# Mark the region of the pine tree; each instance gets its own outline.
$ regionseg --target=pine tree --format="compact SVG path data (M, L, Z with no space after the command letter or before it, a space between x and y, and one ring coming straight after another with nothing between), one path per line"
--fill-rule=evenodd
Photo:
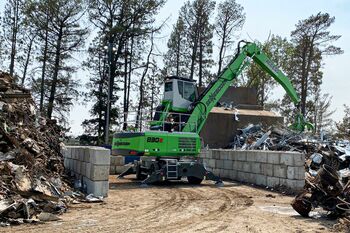
M299 21L295 30L291 32L292 43L294 44L295 48L293 55L293 64L290 73L294 75L288 75L294 78L292 81L297 85L301 100L301 112L305 117L307 114L307 110L308 96L310 99L312 93L310 93L316 86L321 84L323 75L320 71L323 57L325 55L333 55L340 54L343 52L339 47L335 47L332 43L338 40L341 36L337 35L331 35L329 28L335 21L335 17L331 17L328 13L319 13L304 20Z
M237 31L241 29L245 21L246 17L244 11L243 13L244 8L234 0L226 0L223 2L219 3L218 8L218 12L215 21L215 31L219 39L219 49L218 70L218 74L221 72L224 61L226 57L226 51L231 49L234 42L234 38L236 34L237 36Z
M171 34L167 44L168 50L165 56L165 69L168 76L174 75L182 77L189 77L189 68L188 66L189 62L189 58L187 53L186 36L186 27L184 21L181 16L180 16L174 26Z
M190 73L189 78L194 79L196 72L198 76L199 86L202 86L204 81L204 77L210 75L210 70L213 64L212 55L213 50L212 46L213 30L214 28L212 24L210 24L209 20L215 8L215 2L211 0L196 0L193 2L187 1L180 11L180 17L184 20L186 29L186 36L187 48L190 52Z
M15 64L15 60L17 59L17 55L19 48L19 38L22 32L23 28L23 16L24 0L7 0L5 7L3 19L3 35L6 42L6 53L9 54L9 72L12 77L16 73Z
M239 84L242 86L256 88L257 92L257 99L260 105L264 107L265 104L268 100L274 87L277 85L276 81L256 64L252 63L247 70L245 74L246 78L239 79ZM287 39L284 39L279 36L272 35L271 38L266 41L260 45L261 49L279 68L283 70L288 69L289 59L291 55L291 51L293 47L290 42L287 41Z

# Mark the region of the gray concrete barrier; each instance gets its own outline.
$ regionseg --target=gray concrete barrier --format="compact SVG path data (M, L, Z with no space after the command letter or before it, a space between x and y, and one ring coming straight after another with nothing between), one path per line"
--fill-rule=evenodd
M125 171L128 167L129 166L125 165L125 157L123 156L116 156L112 155L111 157L110 155L110 175L120 174L121 173Z
M91 193L97 196L104 196L104 197L108 195L109 184L108 180L110 171L110 150L100 147L73 146L66 146L63 150L64 161L64 165L67 172L68 172L78 180L81 181L83 187L86 191L87 195Z
M206 166L210 170L215 174L223 178L228 178L234 180L265 186L272 187L283 185L293 190L298 191L303 188L305 180L305 170L304 166L305 158L304 154L295 152L289 152L249 150L246 151L240 150L210 149L212 150L203 150L200 155L201 160Z

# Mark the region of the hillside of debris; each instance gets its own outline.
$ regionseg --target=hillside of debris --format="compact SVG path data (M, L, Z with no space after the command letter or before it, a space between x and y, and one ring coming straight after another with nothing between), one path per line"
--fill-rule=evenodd
M6 73L0 71L0 225L7 225L13 223L17 223L38 221L52 218L51 214L58 214L64 212L67 207L67 198L63 198L63 194L71 189L67 182L63 179L64 175L63 157L60 152L60 138L62 137L60 128L54 120L49 120L38 116L35 103L29 91L15 84L13 77Z

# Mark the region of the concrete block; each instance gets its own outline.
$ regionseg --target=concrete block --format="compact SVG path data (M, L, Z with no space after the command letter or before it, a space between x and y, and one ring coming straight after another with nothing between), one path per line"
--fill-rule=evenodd
M82 161L80 161L80 166L81 174L85 176L86 176L86 162Z
M267 176L266 185L269 187L274 187L279 185L280 183L280 178Z
M228 160L234 160L232 161L237 160L237 151L235 150L231 150L228 155Z
M84 147L80 147L76 149L78 150L77 160L82 161L84 160Z
M73 147L70 147L70 158L72 159L76 158L74 157L75 149Z
M306 173L305 168L304 166L298 166L296 178L297 179L304 181L305 181L305 171Z
M267 153L267 163L272 164L280 164L280 153L271 151L270 151L268 152Z
M208 159L212 159L213 158L213 154L212 150L208 150L207 157Z
M294 167L288 166L287 171L287 178L289 179L300 180L304 180L305 178L305 171L304 167Z
M69 147L65 147L64 152L66 158L71 158L71 148Z
M230 156L230 150L225 150L224 152L223 150L221 154L220 152L220 159L223 160L228 160Z
M214 159L208 159L207 163L208 167L215 168L216 164L216 160Z
M115 175L116 173L116 166L112 165L110 165L109 171L109 175Z
M251 162L243 162L243 166L242 170L245 172L251 172L252 171L251 168Z
M214 149L216 150L212 150L212 159L220 159L220 150Z
M241 161L246 161L246 151L242 151L244 150L240 151L236 151L235 156L236 160Z
M216 174L220 177L224 177L224 169L220 168L218 168L218 173Z
M93 164L91 167L90 176L88 178L93 181L101 181L108 180L109 176L109 170L110 166L108 165L97 165Z
M216 159L216 165L215 163L216 168L221 169L225 168L224 167L224 160L218 159Z
M266 186L267 184L267 177L264 175L259 174L255 174L255 184L260 185Z
M294 166L304 166L305 162L305 154L299 153L295 153L294 156Z
M238 172L239 171L233 170L229 170L228 178L233 180L237 180Z
M116 166L122 166L125 164L124 160L125 162L124 156L110 156L110 164Z
M108 181L93 181L88 178L84 177L83 180L84 186L86 186L87 195L88 194L93 194L96 196L104 196L104 197L108 196L109 185Z
M256 162L252 162L251 165L251 172L257 174L261 174L261 164Z
M77 174L81 174L81 161L77 160L76 161L75 171Z
M263 164L259 165L261 166L261 174L268 176L271 176L272 178L273 174L273 169L274 171L273 166L275 165L271 164Z
M289 179L280 178L280 185L281 185L289 187L288 186L287 180Z
M244 172L238 171L237 174L237 180L240 181L244 182L248 182L248 175L246 174L249 174Z
M72 150L72 155L74 160L78 160L79 156L79 148L77 147L73 147Z
M109 165L110 163L110 150L105 148L97 147L93 148L91 147L90 151L89 149L90 160L89 162L96 165Z
M86 166L85 171L86 172L85 176L89 178L90 176L91 178L91 170L92 164L88 162L86 162L85 165Z
M82 161L86 162L86 163L90 162L90 147L84 147L83 151L82 152Z
M77 167L76 168L77 164L77 160L74 160L73 158L72 163L72 171L76 173Z
M267 163L267 152L259 151L257 155L255 157L255 161L261 163Z
M255 151L247 151L245 152L246 156L246 161L248 161L252 162L256 160L255 157L257 156L257 152Z
M229 179L230 178L230 174L231 170L228 170L224 169L223 172L222 177L224 178L228 178Z
M233 169L239 171L243 171L243 163L245 162L239 161L234 161L233 165Z
M67 166L68 164L68 170L72 170L73 166L73 160L69 158L67 159L68 163Z
M252 173L247 173L247 182L251 184L255 184L256 182L256 174Z
M215 168L213 168L212 171L213 174L217 176L221 176L220 175L219 173L220 173L219 169Z
M224 169L230 170L233 169L233 161L231 160L224 160L224 164L223 165Z
M274 171L273 173L275 177L284 178L288 177L287 176L287 166L283 165L274 165L273 168L274 166Z
M294 166L294 155L296 154L287 152L281 152L280 159L280 164L283 164L289 166Z

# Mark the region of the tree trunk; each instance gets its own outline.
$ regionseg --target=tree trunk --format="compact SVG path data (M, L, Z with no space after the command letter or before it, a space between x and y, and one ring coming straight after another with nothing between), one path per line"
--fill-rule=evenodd
M43 107L44 103L45 87L45 82L46 64L48 52L48 17L47 19L45 33L44 49L43 54L43 63L41 76L40 93L40 107L39 109L41 114L43 115L43 111L44 111Z
M145 68L141 77L139 90L140 98L138 106L136 122L135 127L137 130L139 127L139 131L142 131L142 121L141 123L142 118L142 114L141 109L143 106L144 93L143 88L144 78L146 77L149 67L151 54L152 54L154 42L153 39L153 34L151 37L151 47L149 52L147 56L146 65L145 63Z
M51 119L53 111L53 107L55 99L56 89L56 88L60 66L61 47L63 32L63 25L60 25L58 36L56 43L55 60L54 66L54 70L53 77L51 85L50 94L48 104L47 116L50 120Z
M202 38L200 38L199 41L199 87L202 87L203 77L203 49Z
M177 49L176 53L177 51L176 58L176 76L179 76L180 62L180 57L181 41L181 36L179 35L177 39L178 40L177 43Z
M26 59L24 68L21 84L23 88L24 86L24 84L25 80L28 67L30 59L31 52L34 39L35 39L35 35L33 35L32 38L29 39L29 43L28 48Z
M128 101L127 99L128 75L128 40L126 40L125 44L124 65L124 89L123 110L123 121L124 119L123 126L123 130L126 130L127 126L127 107L128 103L126 102Z
M219 55L218 68L218 72L217 74L219 75L221 71L222 67L223 58L224 54L223 54L226 42L226 28L227 22L225 22L223 29L223 34L221 42Z
M13 76L14 74L14 67L16 52L17 39L18 27L19 9L19 4L18 0L15 0L14 3L15 5L14 10L13 25L11 42L11 46L10 63L9 69L10 71L10 75Z

